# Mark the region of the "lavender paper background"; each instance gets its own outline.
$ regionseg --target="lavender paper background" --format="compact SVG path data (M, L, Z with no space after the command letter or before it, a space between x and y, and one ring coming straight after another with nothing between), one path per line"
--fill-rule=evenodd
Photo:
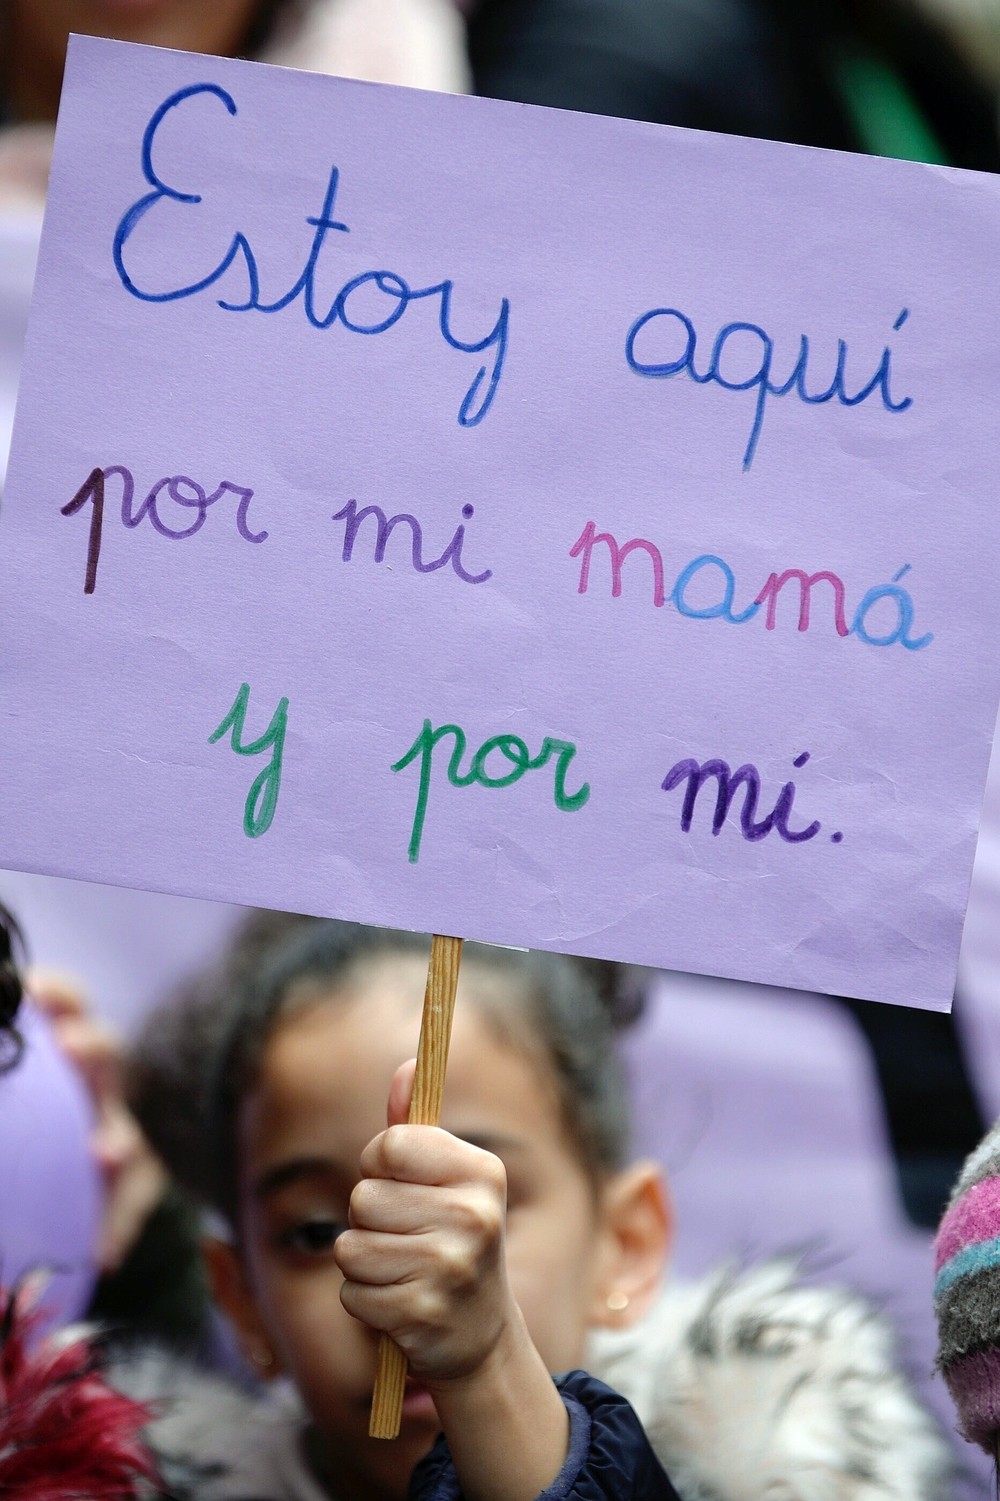
M998 186L988 177L481 101L423 94L83 39L72 46L2 519L1 862L32 870L937 1007L949 1002L998 694L995 512L1000 356L994 283L1000 237ZM474 428L455 419L479 360L443 344L430 298L377 338L309 327L298 303L270 316L218 308L247 294L238 265L209 293L159 305L127 295L111 261L115 226L146 190L139 152L147 120L174 89L205 81L231 92L238 115L203 97L174 112L157 140L158 169L203 205L156 207L129 242L128 263L147 286L177 286L216 264L237 228L255 249L265 298L278 299L302 271L332 164L341 170L336 216L351 228L325 245L321 276L328 302L352 275L385 267L418 287L453 278L452 325L462 339L482 337L510 298L510 348L492 407ZM775 570L836 571L852 606L909 562L916 632L936 633L927 651L872 647L834 633L823 585L801 634L790 589L772 631L653 608L644 559L627 560L622 598L611 599L606 556L596 549L587 594L568 551L589 519L618 538L649 537L663 552L667 587L694 556L717 553L734 569L741 609ZM894 348L893 394L913 396L909 413L771 399L751 470L741 469L754 395L632 374L622 356L626 330L645 309L680 307L697 326L702 365L718 328L739 318L768 329L781 379L809 332L820 387L845 339L851 389L873 374L886 341ZM449 787L438 750L419 863L406 860L418 775L390 772L426 719L465 727L470 751L498 732L575 742L569 790L588 780L592 797L574 814L554 808L551 765L502 790ZM88 517L59 514L93 467L116 462L135 473L138 497L166 474L254 487L249 524L270 534L259 547L240 539L228 499L184 542L122 527L111 481L96 593L82 594ZM787 777L798 782L794 826L819 818L825 832L805 844L743 840L735 817L713 838L708 786L689 834L679 830L681 794L659 790L666 771L685 756L759 767L766 813ZM494 575L472 587L450 570L418 576L398 535L379 566L361 537L350 565L331 514L351 499L417 515L436 557L471 502L464 566ZM252 686L247 736L262 734L281 695L290 701L281 795L272 828L256 841L242 834L243 798L263 762L207 742L244 680Z

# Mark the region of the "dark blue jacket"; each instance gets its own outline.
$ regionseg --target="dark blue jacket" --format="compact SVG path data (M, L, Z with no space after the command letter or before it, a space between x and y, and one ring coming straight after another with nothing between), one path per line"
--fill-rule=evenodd
M573 1371L556 1379L570 1418L569 1450L563 1470L536 1501L681 1501L654 1454L635 1412L623 1397L583 1371ZM412 1476L407 1501L462 1501L462 1494L443 1435Z

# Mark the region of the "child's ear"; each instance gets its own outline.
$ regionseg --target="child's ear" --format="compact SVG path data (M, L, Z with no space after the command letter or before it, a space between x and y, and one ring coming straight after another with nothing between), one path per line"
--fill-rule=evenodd
M236 1332L243 1352L258 1378L265 1381L270 1380L281 1373L281 1366L257 1310L242 1261L234 1247L223 1240L207 1236L202 1239L202 1254L214 1299L226 1315Z
M622 1328L637 1322L648 1310L657 1295L673 1237L673 1213L665 1180L658 1163L640 1160L613 1177L603 1189L604 1242L605 1248L590 1315L592 1327Z

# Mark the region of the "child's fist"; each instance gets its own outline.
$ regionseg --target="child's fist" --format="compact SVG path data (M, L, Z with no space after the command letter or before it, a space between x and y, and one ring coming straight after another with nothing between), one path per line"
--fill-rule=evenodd
M385 1332L402 1348L416 1375L428 1383L469 1376L485 1363L517 1313L506 1277L503 1249L507 1184L504 1167L496 1157L436 1127L394 1124L404 1116L412 1078L412 1062L397 1072L390 1097L389 1128L370 1143L361 1158L361 1177L350 1202L350 1229L339 1236L334 1253L346 1280L340 1296L347 1311L374 1329Z

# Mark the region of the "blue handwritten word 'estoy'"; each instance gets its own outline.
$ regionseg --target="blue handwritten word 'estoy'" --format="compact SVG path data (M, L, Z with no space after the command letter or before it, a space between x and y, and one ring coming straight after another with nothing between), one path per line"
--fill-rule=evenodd
M750 468L756 451L768 396L783 397L793 393L806 405L822 405L834 399L843 406L853 409L877 393L888 413L903 413L913 404L910 396L895 401L890 392L891 350L886 344L874 374L851 393L847 388L848 344L839 338L834 372L825 388L810 390L806 379L810 371L810 341L806 334L800 336L799 351L791 372L784 380L772 380L773 340L759 324L741 321L728 322L716 334L707 364L699 371L696 361L698 335L692 320L677 308L656 308L642 314L633 322L626 337L625 354L629 366L638 376L663 378L685 373L700 386L714 384L731 392L756 391L752 423L743 458L744 471ZM909 309L902 309L892 327L897 333L909 317ZM635 348L642 335L642 356ZM746 370L747 349L750 353L750 370Z
M178 89L155 110L144 131L141 156L143 176L153 189L128 208L116 228L113 249L114 264L124 289L139 300L156 303L197 296L213 287L237 261L247 276L247 296L241 303L218 299L218 305L229 312L279 313L299 302L308 324L322 331L339 324L350 333L373 336L387 332L403 315L411 302L437 301L439 334L450 348L466 354L492 356L477 371L461 402L457 421L466 428L479 424L491 406L501 378L507 344L510 306L504 297L494 325L482 338L467 341L458 337L452 326L453 279L447 278L425 287L412 288L398 273L383 269L366 270L348 279L328 307L319 307L315 279L329 234L349 232L349 226L333 217L340 176L338 167L331 167L320 214L304 221L315 230L303 270L289 290L273 301L262 296L259 263L246 235L237 229L223 255L196 280L183 285L153 289L139 285L127 267L127 247L139 224L146 219L146 231L166 238L169 234L157 217L147 219L163 201L191 206L194 228L203 195L171 186L157 172L153 158L157 132L168 113L198 96L212 96L234 117L238 110L230 93L210 82ZM371 318L372 293L386 300L379 316Z

